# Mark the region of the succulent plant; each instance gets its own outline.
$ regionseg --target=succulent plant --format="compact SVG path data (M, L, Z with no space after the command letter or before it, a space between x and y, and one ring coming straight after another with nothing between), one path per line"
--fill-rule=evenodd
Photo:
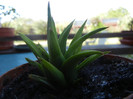
M70 44L68 49L66 49L66 46L67 38L74 22L73 20L64 30L59 37L58 39L54 21L51 15L50 6L50 4L48 4L48 17L47 30L48 48L48 52L39 44L37 45L31 40L23 34L20 34L21 37L29 47L37 58L39 60L37 61L33 61L27 58L26 59L30 64L37 67L43 74L43 76L32 74L29 75L29 77L40 82L45 83L43 84L50 88L55 89L65 88L77 82L78 80L78 74L81 69L86 66L90 63L94 61L98 58L105 54L109 53L108 52L104 52L93 50L87 50L83 51L81 50L82 46L82 43L92 35L105 29L107 28L105 27L97 29L82 36L83 29L87 21L88 20L86 20L77 32L72 40L71 44Z

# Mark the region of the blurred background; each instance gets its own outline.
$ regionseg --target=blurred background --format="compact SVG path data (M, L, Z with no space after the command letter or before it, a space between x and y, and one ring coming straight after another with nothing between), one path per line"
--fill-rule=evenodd
M0 5L4 5L7 11L9 7L13 7L15 10L16 16L11 13L7 16L6 17L1 15L0 18L0 22L2 26L6 26L15 28L15 35L18 35L18 33L29 34L36 34L34 35L42 34L46 34L47 22L47 7L48 1L50 1L52 14L56 24L57 32L60 34L63 30L71 21L75 19L75 22L71 31L73 35L86 19L88 19L84 33L85 33L100 27L106 26L110 27L104 32L119 32L127 30L131 30L130 29L129 23L131 22L133 15L133 11L132 0L0 0ZM118 39L116 37L114 40L110 39L102 40L103 45L104 44L118 44L120 43ZM97 41L93 44L98 44L99 40L94 40ZM10 17L15 16L14 20ZM18 44L22 42L19 42L19 43L15 42L15 44ZM43 42L45 46L46 43Z
M69 23L75 19L75 21L72 29L70 33L71 34L75 34L76 32L87 18L88 20L84 29L84 33L86 33L95 29L106 26L110 28L106 29L107 30L102 32L105 33L120 33L123 31L129 31L133 29L133 11L132 0L4 0L0 0L0 27L7 27L14 28L15 30L15 36L16 36L20 33L22 33L28 35L33 35L48 34L46 33L47 25L47 6L49 1L50 1L51 8L51 12L55 22L57 32L60 34L63 30ZM0 73L1 74L12 68L27 62L23 59L26 57L36 60L36 59L32 53L22 53L20 54L1 54L0 57L0 61L3 62L0 66L1 66ZM115 37L116 38L100 38L102 39L97 38L93 38L86 41L84 45L105 45L120 44L120 42L119 38ZM36 40L35 43L39 43L45 47L47 47L47 41L45 40ZM14 46L25 44L23 41L15 41L13 42ZM124 55L122 56L127 57L133 59L133 55L131 54L129 55ZM67 42L68 46L72 40L68 40Z
M18 17L13 20L12 21L8 15L8 17L4 17L4 15L0 22L4 25L3 26L7 24L11 26L9 27L14 27L16 31L16 36L17 34L17 33L21 32L25 34L46 34L47 11L47 7L48 1L50 1L52 13L52 15L56 23L57 29L57 30L60 34L64 27L74 19L75 19L75 22L74 27L71 33L75 33L76 29L79 26L87 19L88 19L87 26L86 24L87 28L83 31L86 32L93 30L93 29L105 26L109 26L108 32L119 32L123 30L129 30L128 24L131 20L133 16L133 11L132 0L0 0L0 5L4 5L6 8L9 7L14 7L19 15Z

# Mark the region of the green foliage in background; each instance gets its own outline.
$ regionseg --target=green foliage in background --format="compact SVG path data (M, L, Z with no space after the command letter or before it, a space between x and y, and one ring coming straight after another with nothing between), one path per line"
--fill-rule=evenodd
M35 21L31 19L21 18L17 18L19 19L13 20L15 21L11 23L11 26L15 28L16 32L16 35L18 33L31 34L31 35L36 34L46 34L47 24L46 22L42 20L36 21Z
M121 18L126 16L130 14L129 13L127 9L121 7L117 9L111 9L106 13L100 14L99 17L102 18Z
M122 8L115 9L111 9L107 12L99 15L90 19L90 24L86 25L86 29L85 27L84 32L85 33L91 30L92 30L102 27L106 26L102 23L103 18L104 19L117 18L119 19L118 26L114 27L112 27L108 28L108 31L111 32L119 32L123 30L130 30L128 25L132 18L131 17L129 13L126 9L121 7ZM3 23L3 25L8 25L10 23L10 27L11 27L15 28L16 32L16 33L33 34L46 34L47 23L45 21L41 20L36 21L31 19L22 18L18 18L16 19L12 22L13 23L8 22ZM67 26L68 22L64 23L58 23L57 21L56 25L57 33L61 34L65 27ZM72 28L70 32L74 34L76 33L76 31L80 28Z
M100 19L101 18L95 17L90 20L91 24L90 23L91 30L97 29L102 27L106 27L105 26Z

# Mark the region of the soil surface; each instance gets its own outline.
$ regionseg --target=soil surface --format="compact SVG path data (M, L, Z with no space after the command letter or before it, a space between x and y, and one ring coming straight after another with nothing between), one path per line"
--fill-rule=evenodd
M75 86L71 86L68 89L60 91L55 91L49 90L42 84L32 80L28 78L28 74L30 73L39 74L41 75L37 69L35 68L31 68L33 69L29 72L25 72L21 75L12 81L10 84L3 88L2 92L0 94L0 99L121 99L133 93L133 63L127 62L117 58L113 59L113 60L106 58L101 57L101 58L97 60L93 63L82 69L79 75L79 76L81 79Z

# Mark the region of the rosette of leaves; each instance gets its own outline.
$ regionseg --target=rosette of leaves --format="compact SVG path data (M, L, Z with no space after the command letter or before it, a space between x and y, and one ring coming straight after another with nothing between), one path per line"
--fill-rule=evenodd
M37 61L33 61L27 58L26 59L31 65L36 66L42 72L44 76L37 75L33 74L30 74L29 77L33 79L43 83L48 87L54 89L66 88L67 87L70 85L75 84L78 80L78 74L81 69L87 65L108 52L104 52L93 50L87 50L83 51L81 50L82 46L82 43L87 39L94 34L106 29L106 27L100 28L91 32L88 33L82 36L83 29L87 21L88 20L86 20L77 32L72 40L71 44L70 44L68 49L66 51L66 46L67 38L72 27L74 21L71 22L64 30L59 37L58 39L57 35L57 31L56 30L54 21L51 15L50 6L50 4L48 4L48 17L47 30L48 48L48 52L39 44L37 45L31 40L29 38L22 34L20 34L21 37L29 47L37 58L39 60Z

